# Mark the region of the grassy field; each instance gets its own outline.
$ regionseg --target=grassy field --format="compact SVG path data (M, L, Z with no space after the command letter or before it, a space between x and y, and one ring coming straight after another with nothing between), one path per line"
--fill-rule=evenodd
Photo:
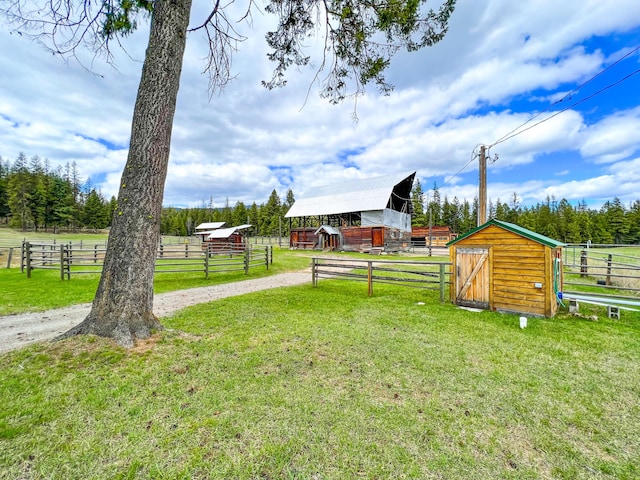
M620 321L559 315L554 319L530 319L528 328L520 330L517 316L470 312L437 302L437 293L384 285L369 299L360 283L324 279L317 288L305 286L261 292L189 308L163 321L168 329L129 352L95 337L76 338L60 343L35 345L0 357L0 478L49 479L113 478L122 479L200 478L277 479L442 478L453 479L522 478L638 478L640 474L640 403L640 317L625 313Z
M59 270L33 270L30 279L17 268L8 269L0 267L0 316L30 311L39 311L92 301L99 282L99 274L74 275L71 280L61 280ZM264 267L253 267L247 276L242 271L211 274L207 280L201 272L175 273L156 273L154 283L155 294L182 289L207 286L243 280L249 278L257 278L293 270L301 270L310 266L310 259L308 254L278 250L274 247L274 261L268 270Z
M640 479L640 313L623 311L621 320L606 319L603 308L581 305L582 316L557 315L554 319L529 318L528 327L520 330L518 316L464 310L438 300L438 292L384 285L376 286L374 297L367 297L365 284L324 278L315 289L309 285L265 291L191 307L163 320L166 330L126 351L101 338L88 337L38 344L0 355L0 479L477 479ZM0 269L0 314L91 301L98 276L78 276L69 281L58 280L55 272L35 271L31 280L14 269ZM164 274L156 276L156 292L244 279L245 274L235 273L209 278L187 274ZM271 270L254 270L249 277L305 268L310 262L305 254L277 250Z

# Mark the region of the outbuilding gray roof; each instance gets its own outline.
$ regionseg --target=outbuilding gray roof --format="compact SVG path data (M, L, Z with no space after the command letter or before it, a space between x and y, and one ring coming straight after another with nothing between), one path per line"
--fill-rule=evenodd
M317 235L321 232L325 231L324 232L330 235L339 235L339 232L340 233L338 229L331 226L325 225L323 225L317 229L314 234Z
M409 174L396 174L364 179L356 179L345 182L313 188L307 191L301 198L297 199L284 217L299 217L382 210L387 206L396 186L404 182L408 182L408 187L404 193L408 197L410 193L416 171Z
M232 235L238 231L247 229L253 225L248 224L244 224L239 226L234 227L224 228L218 229L212 232L207 238L210 239L215 239L228 238Z
M206 223L202 223L200 224L196 227L196 231L203 230L214 230L220 228L225 225L225 222L210 222ZM206 233L204 232L197 232L200 233Z

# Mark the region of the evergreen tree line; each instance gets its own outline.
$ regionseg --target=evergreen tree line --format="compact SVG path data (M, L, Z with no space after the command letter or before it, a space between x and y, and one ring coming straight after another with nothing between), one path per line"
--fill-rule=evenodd
M29 159L21 152L13 162L0 159L0 222L22 230L33 230L78 229L82 228L101 229L110 226L113 213L117 205L115 196L108 200L91 183L90 179L84 182L79 178L76 162L52 168L49 160L34 156ZM227 226L253 225L252 234L266 236L289 235L289 220L282 218L294 202L293 192L289 189L283 202L274 189L266 202L259 205L254 202L249 206L239 201L232 208L227 201L224 207L215 207L212 200L196 208L163 208L161 219L161 234L186 236L194 234L196 225L206 222L225 222Z
M78 174L76 162L52 168L48 159L42 159L37 155L28 159L24 153L20 153L13 163L0 157L0 221L22 230L72 229L83 228L100 229L109 226L115 205L115 197L108 202L100 192L91 186L90 179L83 183Z
M538 233L566 243L585 243L589 241L596 244L640 244L640 200L636 200L626 207L618 197L606 202L600 209L589 209L584 200L573 206L565 199L557 200L553 197L547 197L545 201L532 206L521 206L517 193L513 193L508 202L489 200L487 214L489 218L513 223ZM456 233L463 233L477 227L478 201L476 197L471 204L468 200L461 201L455 196L451 201L446 195L442 198L436 186L426 193L417 179L411 192L414 209L413 225L428 226L431 218L431 225L449 226Z
M23 230L90 228L101 229L109 226L116 203L115 196L108 200L88 180L83 182L79 177L75 162L51 169L49 160L34 156L29 159L21 152L13 163L0 159L0 221ZM631 244L640 243L640 199L626 206L617 198L607 202L599 209L589 209L584 200L573 206L566 199L558 200L552 197L533 206L521 206L518 195L514 193L508 202L490 200L487 211L488 217L513 223L560 241L571 243ZM161 234L186 236L194 234L196 225L206 222L225 222L227 226L253 225L252 234L266 236L288 235L290 223L284 216L295 200L292 190L288 190L283 201L274 188L266 203L258 205L255 201L249 206L239 201L232 207L227 200L223 207L214 207L212 199L195 208L164 208L161 219ZM436 225L449 226L455 233L463 233L476 227L477 221L477 198L471 203L465 200L442 198L436 186L427 193L417 179L411 192L414 209L413 225L420 226Z
M199 224L209 222L225 222L226 226L237 226L249 224L253 227L250 231L252 235L268 236L289 235L289 220L283 217L295 201L293 191L289 189L283 202L274 188L266 203L258 204L254 201L249 207L243 202L239 201L232 207L227 199L223 208L216 208L211 199L208 203L204 202L199 207L191 208L177 208L167 207L163 208L161 223L161 230L162 234L185 236L192 235Z

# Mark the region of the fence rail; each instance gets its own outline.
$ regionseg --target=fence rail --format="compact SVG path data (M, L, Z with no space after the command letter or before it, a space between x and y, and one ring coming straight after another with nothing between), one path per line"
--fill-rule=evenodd
M567 246L564 250L564 265L566 272L572 275L577 281L565 277L564 286L598 286L599 288L631 292L636 295L640 295L640 258L629 255L610 252L611 245L604 251L594 248L585 248L581 246Z
M271 245L257 246L219 246L214 251L210 247L204 250L185 243L171 245L161 244L158 248L155 265L155 273L171 273L202 272L207 279L210 274L238 270L243 270L247 275L250 269L263 265L268 269L273 261L272 249ZM29 279L34 269L58 270L62 279L70 279L72 274L98 274L102 271L106 247L95 245L91 248L80 248L62 244L41 244L24 242L21 249L21 271L26 273Z
M319 278L336 278L342 277L360 281L366 281L368 286L368 295L373 296L373 283L384 284L392 284L434 290L438 290L440 294L440 301L444 302L446 288L451 284L450 275L450 262L433 262L389 260L363 260L347 258L341 259L322 257L312 257L312 285L317 288Z

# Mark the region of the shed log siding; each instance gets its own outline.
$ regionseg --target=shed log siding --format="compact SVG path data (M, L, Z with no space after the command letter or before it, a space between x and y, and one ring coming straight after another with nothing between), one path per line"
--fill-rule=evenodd
M509 245L494 250L493 279L493 309L498 310L517 310L522 309L537 315L544 315L548 313L545 308L545 288L547 283L545 279L545 269L542 268L545 256L545 247L538 243L503 230L498 241ZM535 288L536 283L540 284L544 288Z

